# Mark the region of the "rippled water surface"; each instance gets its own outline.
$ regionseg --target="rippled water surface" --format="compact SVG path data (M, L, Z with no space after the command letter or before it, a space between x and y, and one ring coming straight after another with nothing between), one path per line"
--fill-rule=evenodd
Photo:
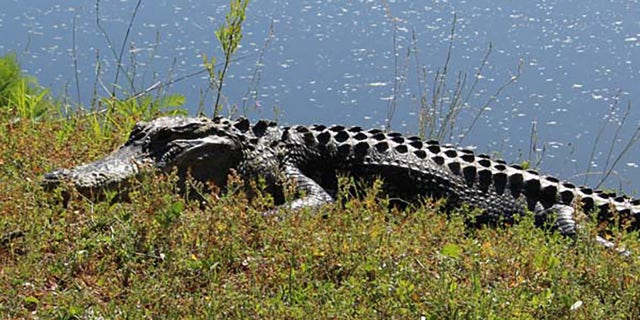
M250 118L273 117L275 108L282 123L340 123L383 126L391 103L397 105L391 124L398 132L417 133L420 95L431 97L433 75L445 63L454 13L457 18L455 39L448 69L450 89L455 87L457 74L467 75L467 90L491 43L492 52L457 126L463 131L474 121L474 115L522 65L522 72L517 82L507 87L483 114L461 144L477 146L478 152L497 152L508 160L519 161L529 158L533 123L537 130L536 147L545 149L542 170L583 184L585 172L601 172L616 159L607 160L619 122L626 121L611 151L618 153L639 126L640 88L640 3L628 0L503 1L493 0L453 1L310 1L255 1L249 4L242 43L224 89L225 105L247 105ZM36 75L41 83L78 101L78 87L82 104L89 105L95 86L102 97L109 93L102 87L114 82L118 56L137 0L103 0L96 2L75 0L56 1L28 1L6 0L9 4L0 11L0 54L16 51L26 72ZM121 95L139 92L158 82L174 81L201 70L202 54L222 56L212 31L224 21L228 1L143 1L135 17L124 51L123 68L136 75L131 81L120 73ZM640 187L639 146L635 146L619 162L607 186L633 193ZM202 100L208 108L213 100L206 78L202 73L173 83L166 90L187 96L187 107L194 113ZM77 58L79 83L75 82L74 54ZM594 174L587 182L594 185L602 175ZM633 108L624 118L628 101ZM600 131L601 135L594 152L594 143Z

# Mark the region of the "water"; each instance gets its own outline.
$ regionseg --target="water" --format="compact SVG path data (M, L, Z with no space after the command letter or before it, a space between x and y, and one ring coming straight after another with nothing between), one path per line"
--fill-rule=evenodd
M585 182L584 172L601 172L613 159L606 161L617 127L624 117L627 102L631 101L632 107L614 145L613 154L619 152L638 127L640 113L636 110L640 89L637 84L640 70L640 3L628 0L504 1L493 0L454 1L255 1L249 4L242 43L224 88L225 105L245 105L251 118L274 117L274 108L282 123L341 123L374 126L384 126L389 102L398 103L391 124L396 131L417 133L418 96L420 92L417 74L422 66L426 67L429 81L446 59L453 14L457 17L455 40L449 67L449 84L453 88L458 71L469 75L468 87L490 44L492 52L467 109L462 112L457 126L464 130L472 123L474 114L517 70L522 60L522 72L517 82L509 86L480 118L462 144L476 146L479 152L497 152L507 160L520 161L528 158L532 125L537 127L537 146L545 149L541 170L580 183ZM106 96L116 73L116 60L137 0L103 0L99 2L99 21L110 40L99 29L95 3L80 0L20 2L16 0L4 0L10 2L0 13L0 54L16 51L26 72L35 75L43 85L53 87L55 93L89 105L95 86L100 96ZM121 96L139 92L159 81L171 81L201 70L202 53L223 58L212 31L223 22L228 2L224 0L206 1L177 0L173 1L143 1L126 44L123 66L128 71L135 65L133 85L120 73ZM618 163L615 174L607 180L606 187L621 188L632 195L640 186L639 147L635 146ZM164 90L185 95L190 113L195 113L201 100L209 110L213 98L205 75L201 74L173 83ZM79 85L75 82L74 53L74 29ZM594 185L602 175L589 175L587 183ZM604 124L607 124L594 151L593 146ZM394 91L396 77L403 85Z

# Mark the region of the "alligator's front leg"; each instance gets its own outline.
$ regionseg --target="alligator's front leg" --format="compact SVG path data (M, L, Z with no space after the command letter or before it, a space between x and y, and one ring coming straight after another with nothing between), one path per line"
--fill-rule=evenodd
M303 195L303 196L284 205L284 207L291 209L298 209L306 207L312 208L316 208L322 205L334 202L333 197L321 186L317 182L310 178L300 171L301 170L293 165L288 164L284 166L283 171L286 179L295 183L295 192Z
M295 184L295 194L302 194L302 197L286 203L272 210L267 211L262 214L265 216L279 215L283 209L296 210L303 208L309 208L314 209L326 204L334 202L334 198L322 187L315 181L304 174L295 166L288 164L282 167L282 172L286 180L291 181Z

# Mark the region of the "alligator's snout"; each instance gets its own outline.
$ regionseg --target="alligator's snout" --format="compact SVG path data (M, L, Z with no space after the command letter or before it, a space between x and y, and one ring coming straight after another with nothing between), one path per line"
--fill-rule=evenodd
M46 191L50 191L57 187L64 181L68 180L72 172L68 169L63 168L59 168L45 174L43 178L42 184Z
M57 169L45 174L42 183L44 189L49 191L54 189L59 186L66 185L73 188L85 196L93 197L99 194L101 190L117 188L123 184L129 179L137 175L140 171L142 164L139 159L141 153L134 148L128 147L123 147L110 155L96 161L75 167L71 169Z
M56 169L51 172L47 173L44 175L44 179L48 181L56 181L69 175L70 171L70 170L63 168L58 168L60 169Z
M41 182L41 186L43 187L45 191L50 192L65 183L72 183L71 179L72 171L68 169L63 168L59 168L45 174ZM70 194L67 190L63 190L61 194L65 208L70 198Z

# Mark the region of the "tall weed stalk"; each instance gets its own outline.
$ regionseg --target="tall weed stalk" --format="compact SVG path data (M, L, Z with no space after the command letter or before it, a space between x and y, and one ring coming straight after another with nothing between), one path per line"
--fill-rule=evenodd
M627 102L626 108L622 111L619 105L620 97L620 91L613 98L613 102L604 118L593 142L586 170L584 174L584 182L586 185L589 176L596 174L601 174L600 178L598 182L595 186L597 188L601 187L607 179L616 173L615 169L622 158L626 154L630 151L632 146L640 139L640 127L636 127L633 133L627 140L622 147L619 152L615 153L616 145L621 139L620 135L622 130L628 122L631 109L631 103ZM615 124L615 129L612 138L606 144L607 150L605 163L602 172L592 172L592 165L595 161L596 151L601 142L607 128L611 124ZM618 115L618 112L622 112L621 116Z
M149 118L155 116L163 109L179 106L184 102L184 97L177 95L164 96L162 82L155 79L153 84L142 90L137 89L136 79L138 74L139 59L136 54L137 50L129 41L130 36L133 32L135 19L141 8L142 0L138 0L132 11L118 52L116 52L114 42L102 25L100 13L100 0L96 0L96 24L111 51L112 58L116 61L116 68L113 82L107 84L103 80L100 59L100 53L96 51L96 74L94 88L94 103L98 103L103 107L124 108L115 111L119 113L129 113L136 118ZM109 93L109 98L98 98L98 87ZM125 63L125 50L130 47L128 68ZM122 86L120 82L121 74L126 77L126 85ZM155 98L149 99L148 94L157 89ZM160 32L156 33L155 46L160 42ZM170 77L173 69L173 65L168 71ZM123 95L118 95L118 90L122 91ZM151 60L144 63L151 64ZM132 103L131 99L138 100ZM154 57L150 54L149 59ZM123 96L126 98L117 98Z
M208 73L211 87L215 88L216 98L213 108L213 117L218 116L222 108L220 101L222 93L222 89L226 73L231 62L233 54L235 53L243 36L242 31L242 25L246 17L246 10L249 0L231 0L229 5L230 7L225 19L225 23L220 26L215 35L222 47L224 57L224 61L222 69L216 72L215 67L216 60L215 57L209 57L203 53L203 63Z
M440 140L448 140L453 137L455 130L460 130L456 143L460 144L472 130L483 113L488 110L495 101L503 94L504 90L517 81L521 74L522 62L518 65L514 74L508 79L482 104L476 110L469 125L462 129L456 129L456 124L463 109L471 107L470 99L476 92L476 88L487 64L493 48L490 43L477 69L470 84L467 72L458 72L452 88L449 82L450 66L456 34L457 16L454 14L449 35L449 43L445 60L442 67L437 68L431 82L431 87L429 91L428 72L427 67L419 64L416 53L416 74L418 79L420 95L417 99L419 106L419 133L422 137ZM418 50L414 39L414 51Z

